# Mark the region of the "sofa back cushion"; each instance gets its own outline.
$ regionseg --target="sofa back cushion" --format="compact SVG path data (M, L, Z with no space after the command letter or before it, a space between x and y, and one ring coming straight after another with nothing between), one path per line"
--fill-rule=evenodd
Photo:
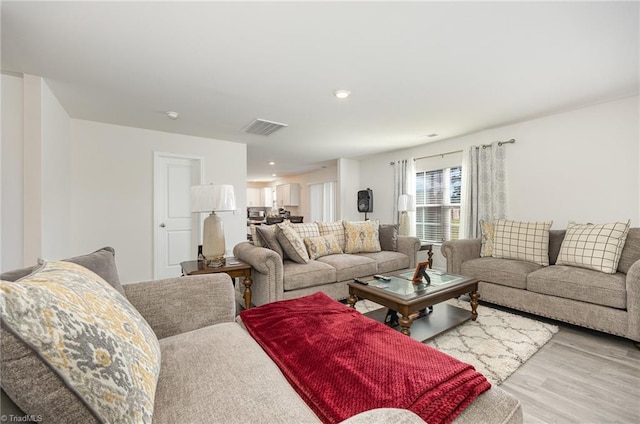
M561 246L560 252L556 263L560 265L567 265L590 269L610 274L616 273L621 254L628 234L630 221L619 222L604 224L580 224L569 222L565 236Z
M104 247L91 253L66 259L64 261L78 264L92 271L97 274L124 296L126 297L124 290L120 282L115 260L115 250L111 247ZM40 265L33 266L6 272L1 274L0 279L6 281L15 281L28 275L40 268Z
M387 251L397 251L397 243L399 228L399 224L381 224L379 227L379 234L380 246L382 250Z
M29 414L42 415L44 421L58 421L61 417L49 416L56 405L63 402L77 408L71 416L82 421L151 423L155 392L160 369L160 350L158 340L148 324L131 304L99 276L86 268L69 262L46 262L34 273L16 282L0 281L0 290L5 304L1 311L3 336L2 353L2 387L22 410Z
M549 266L549 232L552 222L524 222L512 221L504 219L498 219L495 223L494 248L493 257L529 261L544 266Z
M550 265L554 265L556 263L561 246L563 240L566 232L566 230L549 230L549 261Z

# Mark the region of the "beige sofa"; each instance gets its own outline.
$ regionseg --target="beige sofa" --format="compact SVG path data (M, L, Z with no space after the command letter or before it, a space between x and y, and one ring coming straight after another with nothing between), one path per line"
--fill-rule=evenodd
M368 277L378 274L384 274L416 267L417 253L420 249L420 241L417 237L397 236L394 250L390 243L381 243L382 250L378 252L349 254L343 253L327 255L305 263L297 263L288 259L284 259L274 250L264 247L259 247L250 242L243 242L235 246L233 250L234 256L252 266L252 304L259 305L285 299L295 298L320 291L337 300L348 298L348 283L357 277Z
M235 302L231 279L225 274L216 274L185 277L123 285L126 296L149 324L158 338L161 350L161 367L154 401L153 424L188 422L237 424L254 423L319 423L318 418L288 383L279 369L257 343L235 319ZM518 400L496 386L481 396L456 419L454 423L522 423L522 410ZM408 410L394 409L377 409L357 414L344 422L349 424L380 423L420 423L421 419ZM54 405L47 405L48 391L52 386L50 381L48 386L28 387L40 401L31 406L29 401L21 405L26 414L40 416L42 422L62 422ZM25 414L2 391L2 415L22 418ZM2 351L3 371L14 359L12 352ZM3 389L10 393L12 389L3 381Z
M543 266L527 261L480 256L482 242L481 238L444 242L441 249L442 253L447 260L447 272L474 277L480 280L478 288L481 300L538 315L620 336L640 343L640 228L630 228L615 275L587 269L555 264L565 235L565 230L549 230L549 266Z

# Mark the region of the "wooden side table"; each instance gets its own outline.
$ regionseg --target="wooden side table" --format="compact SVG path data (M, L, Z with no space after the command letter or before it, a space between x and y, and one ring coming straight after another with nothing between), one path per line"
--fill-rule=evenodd
M181 262L181 264L183 275L195 275L204 274L227 273L230 277L235 278L244 277L242 283L244 286L244 291L243 295L245 303L245 308L249 310L251 303L251 286L253 282L251 276L251 266L238 260L238 264L215 267L210 267L206 265L204 261L195 261L189 261Z

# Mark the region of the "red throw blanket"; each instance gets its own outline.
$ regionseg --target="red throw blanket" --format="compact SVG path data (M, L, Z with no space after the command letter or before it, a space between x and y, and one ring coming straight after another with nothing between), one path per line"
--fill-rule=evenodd
M280 368L290 383L324 423L337 423L366 410L384 407L409 409L431 424L451 422L479 395L490 388L490 383L470 365L421 343L369 318L321 293L316 293L305 297L272 303L240 312L241 317L248 331Z

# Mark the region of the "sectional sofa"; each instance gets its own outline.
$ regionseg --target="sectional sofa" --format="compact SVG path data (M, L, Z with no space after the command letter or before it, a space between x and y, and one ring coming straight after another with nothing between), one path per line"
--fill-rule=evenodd
M185 422L242 424L247 423L320 423L319 419L292 387L272 360L236 319L234 291L230 277L225 274L199 275L121 285L117 279L106 281L86 269L91 266L103 275L117 277L111 250L102 250L86 256L70 259L76 263L51 262L35 267L22 283L1 283L6 302L2 317L1 337L2 405L3 421L91 423L102 422L170 424ZM458 424L517 424L522 422L522 408L516 398L496 386L481 395L453 421ZM363 412L343 421L348 424L419 423L424 422L409 410L382 408ZM55 335L56 344L40 344L29 341L29 328L46 328L48 335ZM25 270L2 275L4 280L21 273ZM39 298L35 308L28 305L35 297ZM45 340L46 336L36 332L36 339ZM102 260L110 261L110 266L103 266ZM76 344L78 333L83 343Z
M252 242L242 242L234 247L234 256L252 266L252 303L257 306L274 301L298 297L321 291L335 299L345 299L348 295L347 283L357 277L367 277L376 274L384 274L415 267L420 246L420 241L417 237L399 236L397 225L381 225L376 221L364 221L356 222L340 221L332 223L284 224L258 227ZM292 249L289 242L284 235L288 227L294 230L299 239L299 252L306 250L306 260Z
M640 228L628 228L623 241L616 243L609 234L604 236L602 225L579 225L570 223L566 230L548 230L543 257L547 262L535 262L534 258L520 259L508 254L514 252L483 252L489 237L444 242L440 250L447 261L447 272L474 277L479 280L478 289L482 301L491 303L616 335L640 342ZM599 238L621 247L616 261L613 255L606 273L592 268L599 268L602 262L591 257L572 256L566 257L563 253L574 251ZM620 225L620 232L624 232L624 225ZM611 254L615 249L608 249Z

